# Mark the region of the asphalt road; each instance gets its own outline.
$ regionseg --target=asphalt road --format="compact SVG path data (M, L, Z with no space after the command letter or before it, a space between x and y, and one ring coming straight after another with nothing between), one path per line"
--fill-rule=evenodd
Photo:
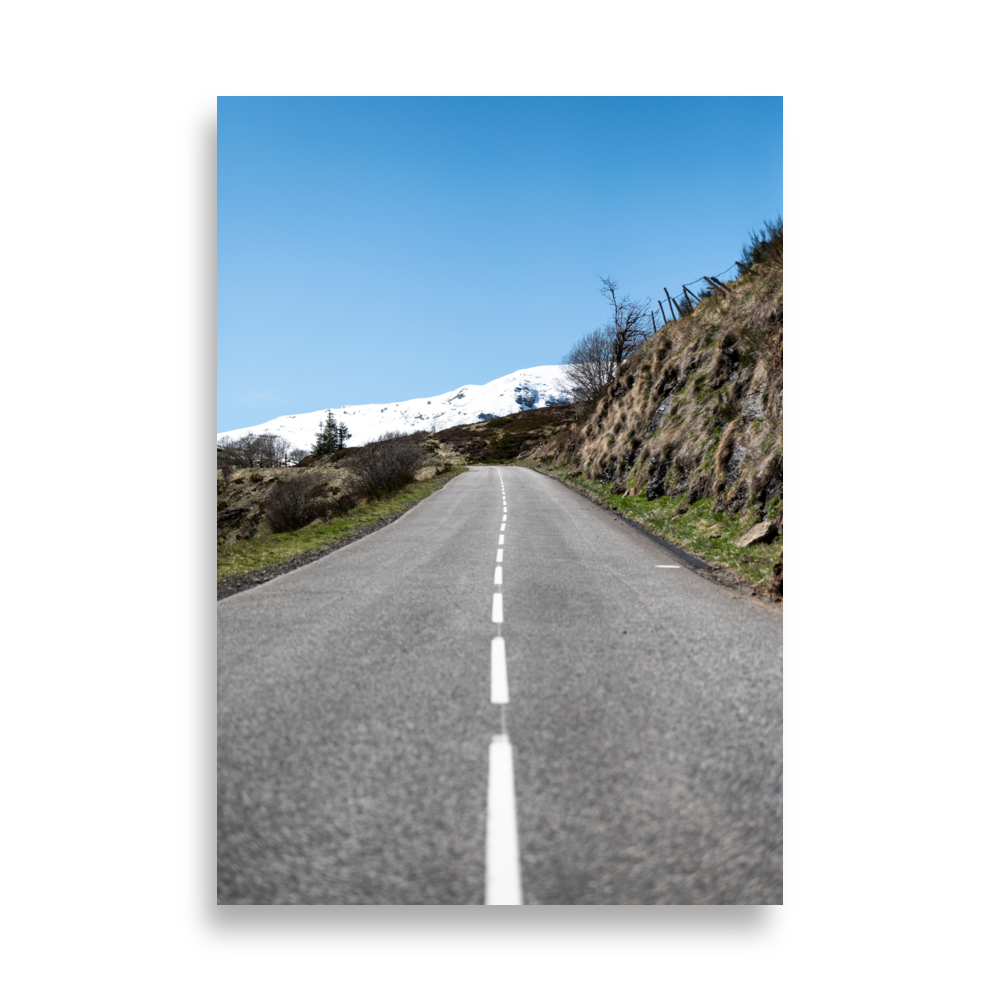
M557 904L772 904L781 902L781 612L734 594L694 574L656 543L553 480L526 469L476 467L452 481L393 524L293 573L218 603L219 903L230 904L484 904L488 855L494 903ZM490 657L496 636L502 636L507 666ZM504 762L514 762L512 796Z

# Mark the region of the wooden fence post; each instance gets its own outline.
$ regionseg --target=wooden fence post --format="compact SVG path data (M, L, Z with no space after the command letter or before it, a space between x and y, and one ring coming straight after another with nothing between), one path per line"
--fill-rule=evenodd
M703 280L709 283L710 286L716 288L724 294L728 295L729 291L723 284L708 276L703 276Z
M669 293L664 286L664 291L671 309L672 317L675 321L677 317L674 312L674 305Z
M682 284L682 288L686 299L688 303L692 310L695 308L691 301L689 291L686 286Z
M664 308L662 304L662 301L658 300L658 304L661 310L662 315L664 320L664 326L668 322Z

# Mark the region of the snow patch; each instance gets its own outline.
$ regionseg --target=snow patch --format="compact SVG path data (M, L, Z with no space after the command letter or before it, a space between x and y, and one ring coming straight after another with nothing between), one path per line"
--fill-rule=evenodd
M351 447L362 445L389 431L439 431L450 427L508 415L522 410L568 402L570 398L563 384L567 371L563 365L547 365L519 370L483 385L466 385L434 397L424 397L397 403L379 403L330 407L335 419L346 424L352 436L348 443ZM227 435L234 440L248 433L280 435L293 447L311 451L319 425L325 421L326 409L309 413L280 416L259 425L220 432L217 437Z

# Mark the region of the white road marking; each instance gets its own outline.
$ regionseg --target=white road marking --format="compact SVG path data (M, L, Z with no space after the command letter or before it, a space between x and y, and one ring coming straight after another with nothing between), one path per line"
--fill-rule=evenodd
M506 735L493 735L489 750L488 791L486 829L486 854L485 905L523 905L519 863L512 746Z
M676 565L657 565L653 568L680 568L680 566Z
M506 522L507 520L507 514L504 514L502 517L502 522Z
M505 640L500 636L492 638L491 649L491 704L509 704L509 695L505 651Z
M502 585L502 567L498 565L495 569L494 580L494 585Z
M496 562L501 563L503 559L503 548L497 550Z
M503 607L502 594L498 593L494 593L493 597L492 612L492 623L503 623Z
M498 545L503 546L504 542L504 535L502 532L499 536L499 538Z

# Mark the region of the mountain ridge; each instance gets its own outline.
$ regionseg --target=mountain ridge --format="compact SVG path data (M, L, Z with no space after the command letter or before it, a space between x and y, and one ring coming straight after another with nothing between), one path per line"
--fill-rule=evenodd
M563 365L544 365L521 369L482 385L466 384L448 392L392 403L351 404L329 408L335 419L346 424L351 434L350 445L362 445L389 431L437 431L509 415L521 411L570 401L570 394L564 383L567 368ZM257 425L217 433L217 441L226 436L234 440L248 433L277 435L287 440L292 448L311 450L320 424L325 420L327 409L312 412L280 416Z

